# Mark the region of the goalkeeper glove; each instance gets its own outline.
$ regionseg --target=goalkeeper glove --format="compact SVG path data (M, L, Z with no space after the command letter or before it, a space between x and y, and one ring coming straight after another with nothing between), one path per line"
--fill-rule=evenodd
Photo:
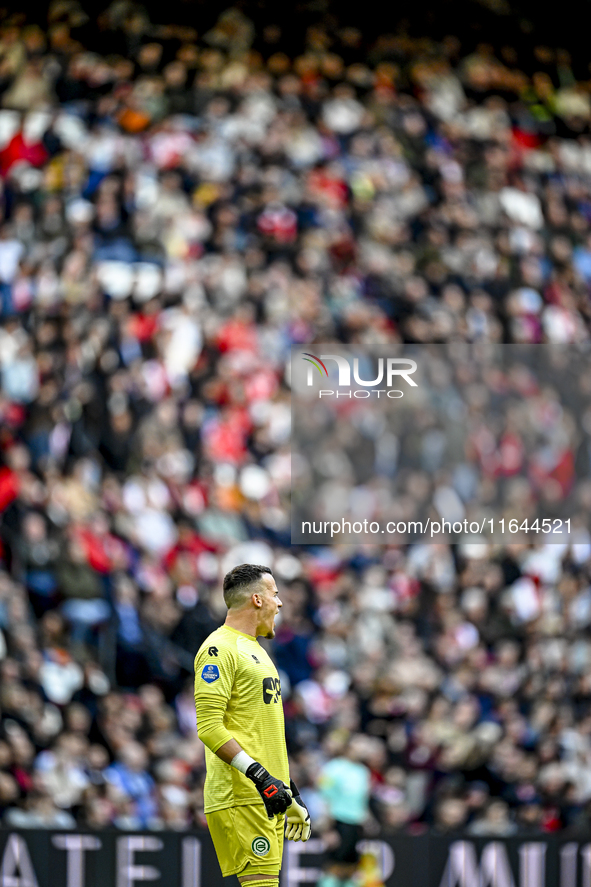
M286 835L287 840L297 841L301 840L305 842L309 839L311 831L310 815L301 797L297 788L292 780L290 780L290 789L293 797L292 802L286 813L286 820L287 824Z
M255 762L248 767L245 774L255 785L264 803L268 817L272 819L274 815L284 813L290 805L291 801L291 792L282 781L271 776L267 770L258 762Z

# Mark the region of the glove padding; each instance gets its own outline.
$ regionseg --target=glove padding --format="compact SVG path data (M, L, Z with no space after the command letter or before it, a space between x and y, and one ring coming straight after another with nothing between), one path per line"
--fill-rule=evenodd
M292 796L292 801L286 812L286 820L287 826L285 835L288 840L305 842L310 838L311 828L310 815L304 803L294 782L290 780L290 789Z
M258 762L255 762L248 767L245 774L255 785L264 803L268 817L272 819L274 815L285 813L292 801L292 796L291 792L282 781L271 776L267 770Z

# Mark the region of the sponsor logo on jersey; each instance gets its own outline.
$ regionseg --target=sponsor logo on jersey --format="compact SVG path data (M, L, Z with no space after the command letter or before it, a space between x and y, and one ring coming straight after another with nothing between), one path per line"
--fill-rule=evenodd
M209 684L214 682L219 679L220 675L218 666L210 664L203 667L201 676L203 680Z
M262 836L258 836L253 839L251 846L253 853L257 856L261 857L265 856L269 853L270 849L270 842L266 837Z
M263 699L265 704L269 704L272 702L277 703L281 695L281 687L279 678L268 677L263 679L262 685L263 687Z
M218 656L218 648L214 646L210 646L208 650L208 655L216 657Z

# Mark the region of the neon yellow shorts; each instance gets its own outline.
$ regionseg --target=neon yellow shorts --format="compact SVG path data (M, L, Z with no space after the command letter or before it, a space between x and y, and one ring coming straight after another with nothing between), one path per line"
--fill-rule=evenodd
M285 815L278 815L269 820L263 804L240 806L207 813L206 818L223 877L240 873L250 862L252 874L260 872L272 876L277 876L281 867L284 837Z

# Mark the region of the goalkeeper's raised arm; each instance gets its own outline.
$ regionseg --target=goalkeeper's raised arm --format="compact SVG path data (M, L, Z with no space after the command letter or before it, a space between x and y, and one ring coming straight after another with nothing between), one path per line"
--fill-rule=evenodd
M198 733L206 748L205 812L223 876L236 874L240 882L248 887L277 887L281 862L286 821L288 840L307 840L311 831L308 812L294 784L290 783L280 682L274 663L257 641L257 637L273 638L275 619L282 605L274 578L269 567L245 564L232 569L224 578L224 598L229 610L224 625L209 636L198 651L195 661L195 699Z

